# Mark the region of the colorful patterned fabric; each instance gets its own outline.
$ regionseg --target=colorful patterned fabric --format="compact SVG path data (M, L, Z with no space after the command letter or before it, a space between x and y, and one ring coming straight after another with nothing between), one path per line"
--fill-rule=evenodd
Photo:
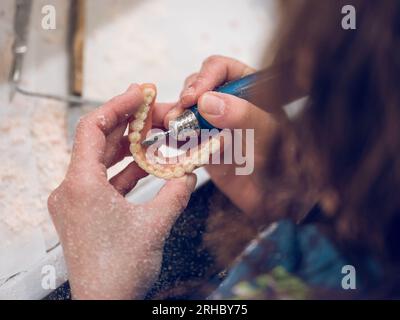
M214 299L297 299L318 298L318 292L331 292L338 296L351 292L356 295L367 289L366 283L377 283L379 278L379 267L369 259L364 259L361 264L354 265L356 289L350 290L345 290L342 283L347 273L343 273L343 267L351 264L329 239L319 229L315 224L298 225L288 220L284 220L271 226L261 234L248 247L228 274L226 278L209 298ZM358 271L362 271L363 278L358 277Z

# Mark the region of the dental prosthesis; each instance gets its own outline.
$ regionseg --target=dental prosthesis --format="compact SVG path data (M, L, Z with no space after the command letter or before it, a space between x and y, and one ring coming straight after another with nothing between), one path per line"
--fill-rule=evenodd
M130 124L130 131L129 136L130 146L130 150L138 166L148 173L163 179L179 178L187 173L191 173L195 169L209 163L210 156L220 149L220 140L218 135L212 137L206 141L198 145L193 152L185 153L184 157L176 157L174 163L168 163L168 158L166 158L158 152L148 152L148 148L141 143L146 137L147 132L152 128L152 108L156 93L154 89L150 87L146 87L142 89L144 99L144 103L139 108Z

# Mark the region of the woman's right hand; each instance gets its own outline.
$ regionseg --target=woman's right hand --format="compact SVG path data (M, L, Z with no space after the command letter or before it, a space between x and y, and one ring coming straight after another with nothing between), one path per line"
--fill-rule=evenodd
M254 129L254 154L248 155L254 157L254 171L249 175L236 175L235 170L238 166L234 164L209 164L206 168L217 187L237 206L246 213L250 214L260 205L263 200L262 187L265 182L263 172L267 157L267 148L278 125L276 120L268 113L247 101L234 96L210 91L226 82L240 78L255 71L246 65L234 59L221 56L212 56L205 60L199 72L193 74L186 79L179 101L167 114L164 119L164 125L168 128L168 122L182 113L184 109L198 103L199 111L206 120L217 128L238 129Z

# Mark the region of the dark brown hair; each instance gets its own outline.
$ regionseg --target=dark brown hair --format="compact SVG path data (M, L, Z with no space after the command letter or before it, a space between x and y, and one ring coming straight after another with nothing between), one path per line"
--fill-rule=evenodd
M308 102L302 115L293 123L286 126L280 136L281 141L290 136L296 141L297 150L286 165L296 167L295 174L288 175L288 181L292 180L291 188L287 189L286 196L279 209L289 211L304 208L304 196L312 194L330 219L331 231L338 244L350 253L368 252L380 259L392 276L396 275L400 256L400 198L398 194L400 187L400 2L396 0L374 1L358 0L346 1L294 0L279 1L281 17L274 49L274 63L285 66L285 72L289 72L291 81L309 92ZM346 30L342 29L342 7L351 4L356 10L356 30ZM266 186L270 192L274 183L283 178L276 178ZM303 206L295 199L303 199ZM283 143L278 143L283 151ZM270 204L268 210L274 211Z

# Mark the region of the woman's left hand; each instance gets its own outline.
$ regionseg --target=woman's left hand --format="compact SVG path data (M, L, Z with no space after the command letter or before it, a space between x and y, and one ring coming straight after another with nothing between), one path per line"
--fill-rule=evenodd
M73 299L123 299L142 298L157 278L161 265L164 242L173 224L180 213L185 208L196 183L196 175L187 175L182 178L168 181L153 200L145 204L137 205L128 202L124 197L145 174L133 161L111 180L107 178L107 168L119 161L129 154L129 143L124 134L128 121L143 102L142 89L139 85L132 85L125 93L115 98L86 116L80 121L77 130L71 162L64 181L49 197L48 207L62 244L69 275Z

